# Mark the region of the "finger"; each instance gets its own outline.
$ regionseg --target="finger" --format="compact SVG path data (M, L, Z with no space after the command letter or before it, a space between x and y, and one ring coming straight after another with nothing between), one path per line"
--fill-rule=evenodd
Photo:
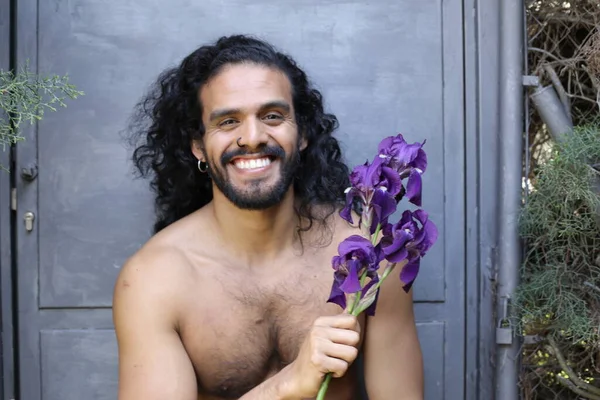
M337 358L325 357L321 365L321 372L326 373L332 373L333 377L338 378L342 377L348 369L349 365L347 362Z
M330 328L328 329L323 329L323 334L325 338L332 342L345 345L354 346L358 345L360 339L360 335L357 331L346 329L342 329Z
M315 326L328 327L338 328L345 329L355 329L358 325L358 321L356 317L348 314L339 314L341 315L321 317L316 320L314 324Z
M323 354L329 358L333 358L340 359L348 363L352 363L358 355L358 350L356 347L329 342L323 344L320 350Z
M354 326L353 326L347 329L352 329L360 333L361 326L360 325L358 317L350 315L345 309L341 315L346 315L351 317L354 321ZM348 323L350 323L349 321Z

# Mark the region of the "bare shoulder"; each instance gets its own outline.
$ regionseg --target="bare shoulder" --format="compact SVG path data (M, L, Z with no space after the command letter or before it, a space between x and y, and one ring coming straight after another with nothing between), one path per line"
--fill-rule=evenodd
M126 261L115 283L113 301L113 317L119 352L119 400L160 398L197 399L197 385L192 364L178 334L180 320L184 307L185 299L182 294L186 292L192 268L186 255L173 239L181 229L170 229L156 235Z
M172 311L169 318L174 317L181 297L179 294L184 292L185 287L190 281L190 277L193 273L193 267L184 250L177 240L177 236L185 236L186 223L182 221L183 223L168 227L154 236L140 249L125 262L117 278L114 289L113 305L116 311L125 311L131 306L144 304L149 306L155 304L160 305L161 310Z
M156 245L147 244L141 249L129 258L123 266L118 276L115 286L115 293L126 289L129 290L158 294L157 292L167 293L180 282L184 282L188 268L188 262L184 256L178 249L162 245L154 244Z

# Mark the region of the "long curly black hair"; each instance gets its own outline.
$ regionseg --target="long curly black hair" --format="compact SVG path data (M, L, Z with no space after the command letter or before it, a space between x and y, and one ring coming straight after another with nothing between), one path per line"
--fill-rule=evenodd
M156 195L155 203L157 218L154 225L155 233L209 203L213 197L211 179L197 169L197 160L191 151L191 142L202 138L205 130L201 117L202 109L198 94L201 87L227 64L252 63L276 68L285 73L291 83L293 103L298 130L307 140L308 146L300 155L300 166L294 179L294 189L299 201L297 212L300 217L304 217L310 223L303 228L309 230L315 220L323 222L344 202L344 191L349 185L349 170L343 160L338 140L331 135L339 126L334 114L325 113L321 93L312 87L306 75L291 57L284 55L267 42L243 35L234 35L220 38L213 44L200 47L184 59L179 66L164 71L147 94L138 104L128 131L134 148L133 157L134 166L142 177L151 177L151 187ZM329 212L322 213L323 207L316 206L328 206Z

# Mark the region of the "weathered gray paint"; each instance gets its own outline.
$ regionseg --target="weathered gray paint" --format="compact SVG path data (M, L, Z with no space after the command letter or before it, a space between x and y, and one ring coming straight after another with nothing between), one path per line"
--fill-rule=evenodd
M4 399L10 399L14 397L13 386L14 378L13 359L12 292L11 238L10 183L10 173L0 170L0 332L1 336L0 355L0 396ZM11 0L0 0L0 70L7 71L10 67L10 22ZM10 148L0 149L0 165L10 168Z
M181 0L171 2L170 7L132 0L107 2L39 2L39 16L36 0L20 0L18 12L18 59L38 66L40 72L70 73L73 82L87 94L57 113L48 113L37 129L24 130L27 141L18 146L18 166L39 163L39 178L30 184L19 180L18 239L21 397L28 400L82 398L115 398L114 381L117 360L110 311L113 281L124 260L148 238L151 222L151 200L143 182L131 182L126 161L128 154L121 146L118 135L135 101L159 71L176 62L199 44L231 32L256 33L291 53L322 89L329 109L337 114L342 125L339 134L351 165L372 156L378 140L401 130L411 140L426 140L430 163L425 179L424 205L440 228L440 240L425 261L415 290L416 310L425 359L427 399L457 399L465 397L465 319L466 271L477 267L466 265L465 183L465 147L475 145L466 139L463 22L462 1L380 1L377 5L356 1L333 2L303 1L291 11L290 4L261 1L236 2L228 9L219 1L207 1L198 6ZM26 233L19 218L27 211L36 212L35 231ZM106 392L95 392L99 381L105 385ZM91 382L66 378L90 376Z
M499 3L495 0L467 0L464 7L466 52L465 57L466 165L467 169L466 196L467 236L467 313L466 380L467 389L466 400L494 399L494 351L495 347L494 314L496 250L497 246L498 186L499 182L497 149L498 141L498 76L499 45L497 40L499 32Z
M86 330L67 329L69 330L44 330L40 333L43 352L41 360L43 395L43 399L77 399L116 400L118 380L118 372L115 366L115 360L114 355L118 352L113 330L96 330L92 335ZM65 361L65 349L69 349L69 359Z

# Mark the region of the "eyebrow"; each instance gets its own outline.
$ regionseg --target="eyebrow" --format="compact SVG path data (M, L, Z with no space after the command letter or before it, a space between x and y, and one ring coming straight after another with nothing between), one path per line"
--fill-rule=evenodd
M259 112L269 109L277 108L281 109L287 113L290 113L291 107L286 101L276 100L275 101L271 101L264 104L260 107ZM241 109L237 108L228 108L226 109L218 109L212 112L209 117L209 121L213 121L228 115L236 114L241 113Z

